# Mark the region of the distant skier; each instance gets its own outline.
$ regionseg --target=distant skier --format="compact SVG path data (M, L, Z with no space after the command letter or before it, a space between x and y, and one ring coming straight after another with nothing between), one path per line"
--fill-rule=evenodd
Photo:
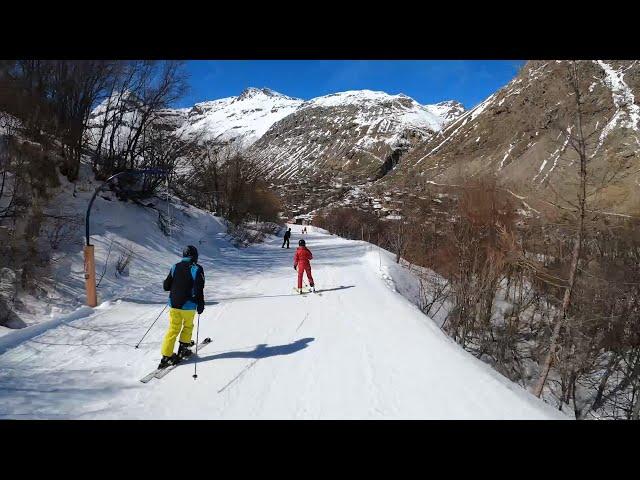
M203 268L197 263L198 257L198 252L195 246L190 245L184 248L181 261L172 266L171 270L163 284L164 291L170 291L169 300L169 328L164 338L161 350L162 358L158 368L165 368L178 359L187 357L192 354L190 350L195 312L201 314L204 310L204 297L203 292L205 281ZM175 342L179 335L179 349L176 356L173 352Z
M307 230L306 225L304 228L303 226L302 234L307 234Z
M285 233L283 243L281 248L285 248L285 244L286 244L286 248L289 249L291 232L291 228L289 228Z
M305 272L311 288L313 292L315 292L314 281L311 272L311 268L310 261L313 257L311 251L306 247L306 243L304 239L299 239L299 246L296 251L294 258L294 269L297 270L298 276L297 288L299 293L302 293L302 284L303 272Z

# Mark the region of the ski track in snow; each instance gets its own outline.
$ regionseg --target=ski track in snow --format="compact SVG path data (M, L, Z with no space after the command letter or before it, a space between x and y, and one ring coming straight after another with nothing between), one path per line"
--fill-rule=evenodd
M162 379L143 384L138 380L158 365L160 344L167 325L166 311L137 349L133 348L163 306L162 300L149 301L149 291L161 290L161 274L137 297L107 302L85 315L73 316L21 340L5 337L6 349L0 355L0 418L143 419L186 419L209 418L240 419L365 419L369 418L438 419L567 418L462 350L412 304L389 286L379 270L379 261L387 278L396 267L392 254L375 250L368 244L314 231L304 236L315 257L311 265L320 294L291 295L297 276L291 267L294 249L280 249L281 239L273 237L264 244L238 250L229 246L220 234L198 246L208 282L204 293L208 303L200 319L199 338L212 337L212 343L196 358L188 359ZM293 225L293 245L302 227ZM199 379L191 378L196 359ZM166 270L175 258L166 258Z

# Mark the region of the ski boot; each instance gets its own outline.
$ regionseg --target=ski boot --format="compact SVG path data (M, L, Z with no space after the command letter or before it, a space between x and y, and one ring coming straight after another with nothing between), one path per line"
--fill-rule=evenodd
M186 342L180 342L179 345L179 349L177 355L180 358L186 358L193 354L189 347L193 346L194 342L184 343Z
M163 356L157 368L162 369L166 368L174 363L174 356L169 357L167 356Z

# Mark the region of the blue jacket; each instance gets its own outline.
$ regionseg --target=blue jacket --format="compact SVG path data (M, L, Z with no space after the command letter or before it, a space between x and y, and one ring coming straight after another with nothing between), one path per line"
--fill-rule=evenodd
M191 258L185 257L179 262L173 265L163 285L164 291L170 291L168 305L173 308L184 310L195 310L199 307L204 308L204 299L203 292L205 281L204 272L202 266L192 262Z

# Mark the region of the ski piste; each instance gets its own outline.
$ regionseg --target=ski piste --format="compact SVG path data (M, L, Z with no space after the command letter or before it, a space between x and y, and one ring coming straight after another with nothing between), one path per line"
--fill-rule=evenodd
M398 288L419 292L419 280L395 262L395 254L324 233L313 234L317 296L291 292L297 281L288 251L284 256L275 240L268 236L264 244L239 250L227 240L226 228L221 219L194 210L177 241L196 243L206 231L208 245L202 251L208 281L205 310L200 319L200 338L215 337L216 346L181 365L181 371L136 387L141 377L155 369L160 361L159 348L167 324L164 313L136 351L134 347L168 301L158 287L152 296L150 280L160 273L156 268L170 265L176 249L160 248L165 240L151 212L130 206L135 215L126 221L141 227L139 248L149 257L139 265L145 275L134 276L103 299L128 296L129 300L113 301L95 310L87 307L38 327L37 336L23 329L0 335L0 418L61 419L281 419L535 419L567 418L566 414L546 404L451 341L413 303L392 289L379 273L382 264ZM126 204L114 205L97 197L102 211L94 220L117 226ZM124 244L121 228L102 227L101 245L106 248L111 235ZM82 272L82 260L78 254L73 269ZM75 276L69 279L69 291L77 287ZM197 365L198 381L191 378Z
M155 378L160 379L166 375L172 370L184 362L184 358L163 369L157 369L151 372L139 380L143 383L148 383L151 379ZM198 344L197 348L198 352L202 348L212 342L211 338L208 337ZM190 358L194 355L192 355L186 358Z

